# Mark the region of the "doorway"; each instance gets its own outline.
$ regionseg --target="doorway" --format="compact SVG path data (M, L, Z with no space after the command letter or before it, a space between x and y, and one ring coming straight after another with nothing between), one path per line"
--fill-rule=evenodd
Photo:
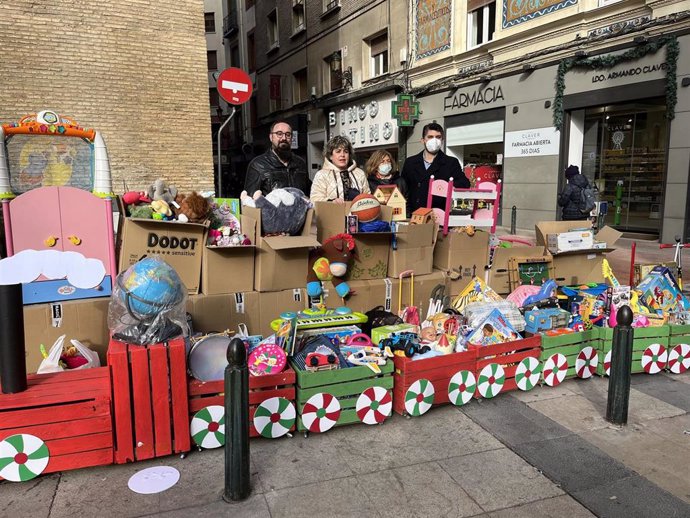
M598 188L601 201L608 201L608 213L605 218L605 223L621 231L658 235L660 231L665 181L668 133L668 124L664 97L625 104L604 106L585 109L583 135L582 173Z

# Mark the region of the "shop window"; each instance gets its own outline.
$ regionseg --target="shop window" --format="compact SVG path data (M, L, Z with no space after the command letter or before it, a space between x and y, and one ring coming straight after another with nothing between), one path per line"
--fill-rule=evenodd
M496 1L480 0L469 0L468 5L467 40L467 48L469 49L486 43L492 40L495 31L496 5Z
M378 36L370 39L368 43L370 50L370 76L373 78L388 73L388 34L386 32Z
M213 12L209 12L204 14L205 26L205 32L208 33L215 33L215 13Z
M217 55L217 51L207 51L207 64L208 70L217 70L218 68Z
M269 51L273 49L278 47L278 29L277 12L275 9L269 13L267 17L267 27L268 45Z
M305 68L298 71L293 74L293 100L295 104L297 104L305 101L308 99L307 84L307 69Z

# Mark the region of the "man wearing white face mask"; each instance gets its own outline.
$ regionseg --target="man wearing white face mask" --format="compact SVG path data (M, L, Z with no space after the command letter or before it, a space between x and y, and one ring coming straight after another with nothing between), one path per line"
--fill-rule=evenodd
M419 154L408 157L404 163L401 175L405 181L408 189L407 204L407 209L410 214L417 209L426 206L429 184L429 179L432 175L437 179L449 180L453 178L454 186L458 188L470 188L470 183L464 174L457 158L447 156L441 149L443 145L444 130L442 126L434 122L423 126L423 135L421 141L425 149ZM444 208L444 200L437 197L433 199L434 207Z

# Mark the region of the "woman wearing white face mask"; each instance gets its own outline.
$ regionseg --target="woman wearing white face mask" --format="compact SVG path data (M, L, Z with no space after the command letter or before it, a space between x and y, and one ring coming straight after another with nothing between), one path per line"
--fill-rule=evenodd
M470 182L464 174L458 160L445 154L442 150L444 133L443 127L436 123L429 123L423 127L421 143L425 146L423 151L416 155L410 156L405 160L402 170L401 175L406 183L408 191L407 200L407 209L409 214L421 207L426 207L430 176L448 181L452 177L455 188L470 188ZM444 199L435 197L432 206L444 209Z
M373 194L377 188L382 185L396 185L405 198L407 194L407 188L405 182L400 176L396 166L395 161L390 153L384 150L377 150L370 156L365 165L365 171L367 175L370 190Z

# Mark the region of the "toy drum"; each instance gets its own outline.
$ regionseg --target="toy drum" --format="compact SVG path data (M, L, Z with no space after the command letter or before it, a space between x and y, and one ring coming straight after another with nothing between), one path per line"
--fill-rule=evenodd
M228 364L227 359L227 349L231 339L229 335L225 333L213 334L202 337L196 341L189 352L188 363L190 374L196 379L203 382L224 380L224 371Z

